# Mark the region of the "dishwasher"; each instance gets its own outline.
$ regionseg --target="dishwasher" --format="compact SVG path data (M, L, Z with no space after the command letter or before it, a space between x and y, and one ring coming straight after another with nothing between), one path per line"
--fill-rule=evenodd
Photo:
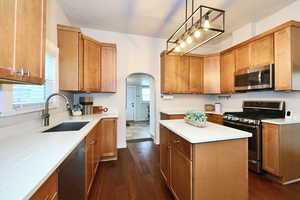
M58 194L59 200L85 200L85 143L83 140L72 152L64 161L60 166L58 170Z

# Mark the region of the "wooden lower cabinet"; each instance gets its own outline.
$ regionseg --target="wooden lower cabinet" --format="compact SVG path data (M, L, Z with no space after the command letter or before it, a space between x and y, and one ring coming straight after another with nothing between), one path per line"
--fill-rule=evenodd
M117 119L115 118L105 118L107 119L102 119L100 123L101 135L101 157L102 161L116 160L117 158Z
M210 122L218 124L223 125L223 115L219 114L206 113L208 123L209 122Z
M262 141L263 151L262 150L263 158L263 169L270 174L273 179L283 184L287 184L296 182L300 180L300 133L299 135L300 124L288 124L280 125L267 123L263 123L262 137Z
M184 114L176 114L172 115L174 114L171 115L163 113L161 113L160 117L161 115L161 120L166 120L179 119L183 119L184 118Z
M175 134L165 127L161 125L160 128L160 165L161 173L174 196L176 200L212 200L216 199L231 200L248 200L248 139L240 139L206 143L192 144Z
M46 180L46 181L35 193L30 199L31 200L58 200L58 175L56 171Z

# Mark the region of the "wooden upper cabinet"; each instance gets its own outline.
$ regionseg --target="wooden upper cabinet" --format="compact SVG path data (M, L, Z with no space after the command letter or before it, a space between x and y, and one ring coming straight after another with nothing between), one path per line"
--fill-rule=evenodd
M189 74L190 76L189 69L189 57L187 56L180 56L180 63L177 67L176 74L175 79L176 77L176 93L184 94L189 93Z
M0 79L15 81L22 81L23 83L42 84L44 83L44 66L45 52L46 20L47 10L46 6L47 4L46 0L1 0L0 5L0 42L1 46L0 55Z
M204 57L204 71L203 69L204 78L203 93L206 94L216 94L220 93L220 55L211 55L207 57Z
M59 76L60 74L59 82L59 86L60 90L69 91L79 91L83 89L83 79L82 75L83 63L82 64L83 58L83 40L81 36L80 30L79 28L71 27L63 25L58 25L57 30L58 28L58 36L59 58Z
M16 29L16 53L15 62L16 70L21 72L23 75L23 80L27 82L39 84L44 84L45 55L46 21L46 7L47 3L46 0L17 0L17 6Z
M15 19L15 12L16 0L1 0L0 3L0 42L1 46L0 51L0 78L14 79L14 77L12 73L14 69L14 41L15 25L14 27Z
M281 91L282 90L300 90L300 81L299 77L300 65L300 59L298 55L300 48L300 41L299 37L300 32L300 28L295 26L291 26L274 33L275 58L275 90Z
M263 126L263 139L262 143L263 149L263 169L275 175L279 176L280 174L280 166L279 159L280 161L279 152L280 148L279 147L279 126L277 125L270 124L264 123Z
M101 46L101 92L116 92L117 86L116 75L117 71L116 67L117 65L116 54L117 50L115 44L106 44L102 43Z
M251 48L251 63L250 68L254 68L272 64L274 63L274 35L272 34L269 35L255 41L250 44Z
M236 49L236 62L235 60L236 66L236 72L250 68L251 63L250 58L251 60L251 49L249 44L248 44L246 45L245 45Z
M224 53L226 54L221 55L221 68L220 72L221 82L220 84L221 88L221 93L225 94L228 93L234 93L234 84L235 66L235 51L232 51L228 52Z
M204 58L191 56L190 58L189 67L189 92L193 94L201 94L203 91L203 59Z
M176 86L177 86L176 82L177 78L176 76L177 72L177 68L179 68L180 62L180 56L171 55L167 55L164 53L162 53L161 56L161 93L165 94L169 94L176 93Z
M84 91L93 92L99 92L101 88L100 81L101 76L100 59L100 52L101 48L100 47L100 43L97 42L85 36L84 37L84 42L83 40L84 46L84 56L83 79L83 83Z

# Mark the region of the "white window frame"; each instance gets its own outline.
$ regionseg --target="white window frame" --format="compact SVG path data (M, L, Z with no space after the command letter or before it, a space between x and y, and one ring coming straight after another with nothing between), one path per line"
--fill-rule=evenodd
M0 105L0 116L3 117L16 115L34 112L40 111L44 109L44 107L45 103L28 104L24 104L17 108L14 108L13 103L12 89L12 85L6 85L2 84L0 87L1 92L0 93L0 98L1 102L4 102L3 105ZM58 69L59 61L59 50L56 46L55 44L48 40L46 42L46 52L44 53L49 53L55 56L56 58L56 62L55 70L56 74L55 80L56 78L55 87L55 91L58 92L59 90L59 77L58 73L59 67ZM59 103L55 98L49 105L50 109L54 109L59 107Z
M142 86L141 89L141 101L144 103L149 103L151 100L151 91L150 87L148 87ZM147 101L146 102L143 98L143 89L148 89L149 91L149 100Z

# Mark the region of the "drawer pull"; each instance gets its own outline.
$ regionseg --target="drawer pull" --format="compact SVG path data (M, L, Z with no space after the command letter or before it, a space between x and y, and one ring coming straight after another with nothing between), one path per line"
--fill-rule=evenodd
M179 144L180 142L180 140L174 140L175 145L176 144Z
M43 199L44 200L49 200L49 194Z
M88 144L92 145L96 144L96 141L94 140L92 141Z

